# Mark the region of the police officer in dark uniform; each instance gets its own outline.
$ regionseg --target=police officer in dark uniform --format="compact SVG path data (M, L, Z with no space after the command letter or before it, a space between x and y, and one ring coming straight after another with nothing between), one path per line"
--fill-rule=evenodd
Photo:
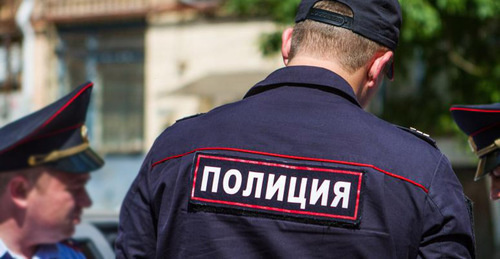
M398 0L348 0L333 1L303 0L299 6L295 28L283 31L282 54L286 67L276 71L249 90L243 100L219 107L205 114L181 120L163 132L156 140L123 202L116 248L119 258L474 258L474 240L468 205L461 186L447 159L436 147L432 139L414 130L405 130L379 119L363 110L386 75L392 78L392 59L398 42L401 18Z
M478 165L474 179L476 181L487 175L491 177L490 198L494 200L500 199L500 103L492 103L494 104L474 105L455 105L450 108L453 118L461 130L469 136L469 143L472 150L479 159Z
M0 259L27 258L53 259L62 258L85 258L84 254L79 251L71 244L65 241L74 234L76 224L80 222L83 209L92 204L84 186L90 178L89 172L99 169L104 163L101 157L94 152L89 145L86 128L84 124L93 84L89 83L82 85L66 96L40 110L0 128Z

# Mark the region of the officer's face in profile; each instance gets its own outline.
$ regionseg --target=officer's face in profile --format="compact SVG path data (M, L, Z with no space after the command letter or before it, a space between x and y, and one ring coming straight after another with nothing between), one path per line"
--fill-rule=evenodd
M27 207L26 214L27 224L32 224L33 234L38 235L46 242L57 242L71 237L74 232L76 224L80 223L83 209L91 206L91 200L85 188L85 186L90 177L89 173L78 174L66 173L49 169L43 169L40 176L34 184L27 196Z
M495 200L500 199L500 166L497 166L490 175L491 177L490 199Z

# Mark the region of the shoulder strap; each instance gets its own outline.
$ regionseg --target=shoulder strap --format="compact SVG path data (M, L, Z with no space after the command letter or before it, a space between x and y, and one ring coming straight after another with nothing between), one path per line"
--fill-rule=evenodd
M186 120L187 120L200 116L206 114L204 113L198 113L198 114L187 116L183 118L176 120L176 123L179 122Z
M399 129L403 130L412 134L425 141L431 145L435 148L438 149L437 145L435 140L430 137L430 135L416 129L411 127L409 128L404 127L396 125Z

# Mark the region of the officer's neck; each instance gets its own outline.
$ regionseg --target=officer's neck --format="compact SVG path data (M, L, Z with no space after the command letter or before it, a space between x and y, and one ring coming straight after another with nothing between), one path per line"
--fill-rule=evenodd
M30 242L30 235L25 230L21 229L19 225L14 219L10 218L11 219L4 220L0 222L0 238L9 251L19 256L23 256L25 258L32 258L36 252L38 245Z
M366 76L366 69L359 69L353 73L345 70L335 61L321 59L310 56L304 55L297 55L285 65L290 66L312 66L321 67L329 70L335 73L340 76L349 83L354 92L356 96L360 96L360 94L363 90L363 83Z

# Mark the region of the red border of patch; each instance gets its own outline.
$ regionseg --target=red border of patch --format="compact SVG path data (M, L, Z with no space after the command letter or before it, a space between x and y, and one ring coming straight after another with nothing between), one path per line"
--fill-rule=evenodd
M196 163L194 172L193 183L191 194L191 199L204 202L228 205L236 206L240 207L258 209L262 210L282 212L290 214L298 214L331 218L350 220L357 220L359 212L359 204L361 196L361 189L363 173L336 169L322 168L317 167L297 166L275 162L269 162L229 157L215 156L203 154L198 154L196 158ZM338 173L355 175L359 176L359 180L356 193L356 204L354 216L350 217L346 216L312 212L305 211L289 210L243 203L207 199L194 196L198 170L199 168L200 158L206 158L220 160L231 161L243 163L255 164L267 166L271 166L294 169L298 170L315 171L331 173Z

